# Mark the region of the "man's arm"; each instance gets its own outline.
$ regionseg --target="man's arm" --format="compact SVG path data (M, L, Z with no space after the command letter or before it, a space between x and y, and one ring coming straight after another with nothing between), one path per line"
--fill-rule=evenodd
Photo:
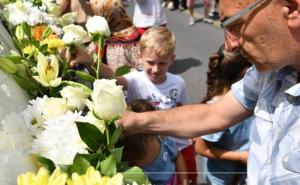
M221 149L214 146L213 145L211 142L206 141L203 139L198 137L196 140L195 147L195 152L201 155L202 156L212 159L221 160L227 160L236 161L240 162L244 164L247 164L248 152L246 151L233 151Z
M172 109L150 112L138 113L126 112L118 122L124 129L127 134L137 133L154 133L188 138L216 132L223 130L231 126L252 115L252 111L245 109L236 99L230 91L217 102L213 104L203 104L187 105Z

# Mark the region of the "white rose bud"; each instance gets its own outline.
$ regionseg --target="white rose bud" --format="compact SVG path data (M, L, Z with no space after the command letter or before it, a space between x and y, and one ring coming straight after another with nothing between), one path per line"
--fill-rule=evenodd
M109 37L111 33L107 22L105 18L101 16L94 16L90 18L89 18L86 23L86 28L89 33L95 34L99 33L98 34Z
M69 24L74 24L77 16L79 14L76 12L71 12L67 13L63 15L59 18L59 22L62 26L71 25Z
M63 40L65 44L81 44L88 39L88 36L86 31L82 27L78 25L71 24L64 27L63 26L64 35L62 39Z
M58 5L54 3L49 3L46 5L49 13L54 15L58 17L60 14L60 10Z
M100 119L107 120L111 120L120 116L121 116L126 109L126 104L122 89L122 86L118 86L115 84L117 80L110 80L103 79L99 80L96 80L93 85L94 85L94 89L92 94L92 98L94 105L94 112Z
M82 110L85 106L85 101L88 97L89 95L84 92L83 88L79 87L78 87L66 86L68 87L64 87L60 92L60 93L62 97L67 99L67 105L71 108L69 109L75 110L73 109Z

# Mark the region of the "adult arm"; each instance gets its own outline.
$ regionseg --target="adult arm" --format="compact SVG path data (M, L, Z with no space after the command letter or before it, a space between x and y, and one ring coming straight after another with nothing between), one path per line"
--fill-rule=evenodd
M127 134L138 133L156 133L186 138L195 137L220 131L230 127L236 123L252 115L252 111L245 109L237 100L230 91L217 102L213 104L201 104L187 105L172 109L140 113L135 113L127 111L118 122L124 129Z
M248 152L246 151L233 151L221 149L214 146L212 142L207 141L199 137L196 139L195 148L195 152L199 154L204 157L206 157L210 159L222 160L226 160L237 161L242 163L247 164Z

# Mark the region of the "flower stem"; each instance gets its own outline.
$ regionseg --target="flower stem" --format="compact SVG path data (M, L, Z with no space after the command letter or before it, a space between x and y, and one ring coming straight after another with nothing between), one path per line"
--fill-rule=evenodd
M50 85L49 90L49 96L52 97L53 95L53 89Z
M109 131L108 124L105 120L105 128L107 143L107 145L110 146L110 132Z
M101 64L102 64L101 56L99 55L101 55L101 51L103 47L104 43L103 42L103 38L101 35L98 40L98 44L97 59L97 66L96 75L96 79L99 79L100 77Z

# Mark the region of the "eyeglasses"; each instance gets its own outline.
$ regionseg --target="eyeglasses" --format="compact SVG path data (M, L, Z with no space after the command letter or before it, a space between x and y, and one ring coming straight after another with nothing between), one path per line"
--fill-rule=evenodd
M243 9L241 11L230 17L224 21L220 23L221 27L226 30L226 26L227 27L234 22L239 19L246 14L256 9L260 5L267 0L259 0L249 5Z

